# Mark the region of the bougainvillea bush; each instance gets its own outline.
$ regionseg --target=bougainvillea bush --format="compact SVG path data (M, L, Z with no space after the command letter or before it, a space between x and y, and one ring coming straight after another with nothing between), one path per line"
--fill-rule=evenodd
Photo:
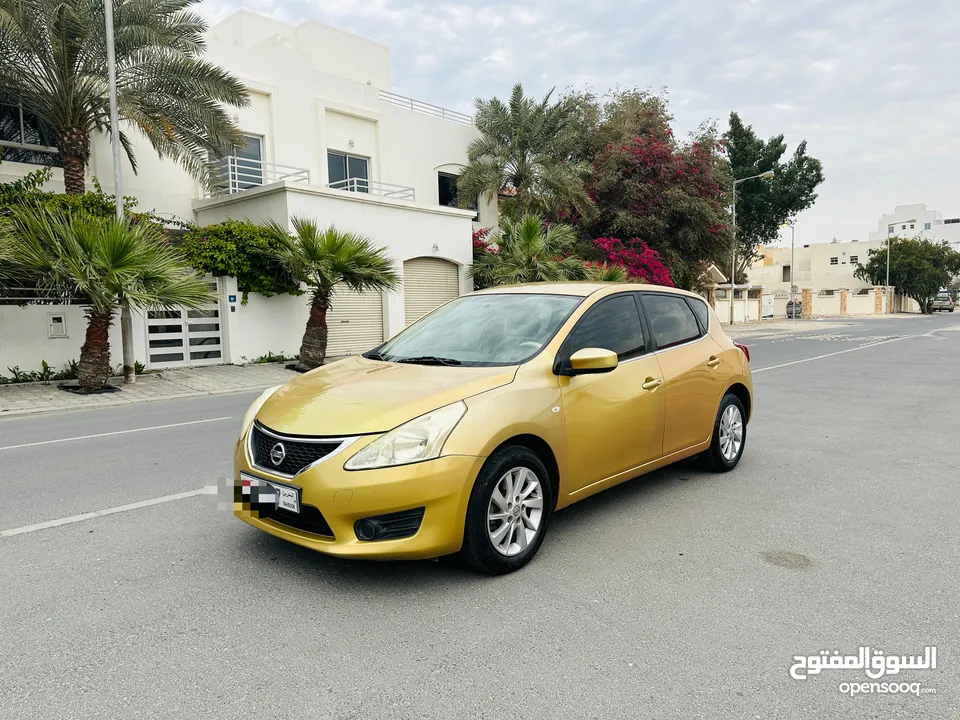
M636 281L643 281L653 284L673 287L674 283L671 277L669 269L662 259L659 253L652 249L644 241L634 238L625 242L618 238L604 238L595 239L594 245L602 254L607 263L624 268L629 280Z

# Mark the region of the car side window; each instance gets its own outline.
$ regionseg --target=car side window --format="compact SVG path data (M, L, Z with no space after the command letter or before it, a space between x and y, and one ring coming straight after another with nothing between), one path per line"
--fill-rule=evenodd
M645 352L645 342L642 325L637 304L632 294L622 294L603 300L589 310L579 322L567 339L564 354L568 357L577 351L586 348L599 348L616 352L620 361L641 355Z
M705 302L693 298L687 297L686 300L691 307L700 322L700 325L704 332L709 332L709 310Z
M649 319L651 328L659 349L665 349L698 338L701 334L695 315L683 297L677 295L645 293L643 297L643 305Z

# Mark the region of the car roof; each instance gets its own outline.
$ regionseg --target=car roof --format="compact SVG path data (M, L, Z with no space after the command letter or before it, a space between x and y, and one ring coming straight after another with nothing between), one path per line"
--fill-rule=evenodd
M586 297L596 294L608 295L616 292L629 291L660 292L679 294L702 299L702 297L694 293L677 288L643 283L611 283L583 281L573 282L533 283L493 287L477 291L475 294L545 294L568 295Z

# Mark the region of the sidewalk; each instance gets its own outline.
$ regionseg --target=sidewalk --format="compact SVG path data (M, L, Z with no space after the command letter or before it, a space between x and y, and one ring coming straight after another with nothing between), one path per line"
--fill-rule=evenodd
M123 386L121 378L114 378L111 383L123 389L119 392L87 395L79 395L58 389L56 382L15 384L0 386L0 418L20 415L76 409L88 409L197 396L220 394L246 390L257 390L284 383L296 377L296 373L286 369L284 362L241 366L227 365L187 369L165 370L159 373L140 375L133 386Z

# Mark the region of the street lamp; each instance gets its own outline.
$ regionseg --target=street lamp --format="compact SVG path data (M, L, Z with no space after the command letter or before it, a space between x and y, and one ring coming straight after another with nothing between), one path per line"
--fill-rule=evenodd
M117 95L116 66L114 39L113 6L112 0L103 0L105 19L105 35L111 136L116 214L118 219L122 220L124 216L123 196L121 178L121 149L119 135L119 119ZM132 317L129 307L121 298L121 337L124 384L134 384L136 377L134 363Z
M730 311L729 313L730 325L734 323L734 306L736 257L736 186L743 182L754 179L760 179L769 180L773 178L775 174L773 170L769 170L757 175L739 179L735 179L733 185L732 208L733 240L732 260L730 281L731 287L731 292L729 301Z
M794 289L795 285L794 280L794 270L795 263L794 259L795 241L795 220L789 220L782 224L785 227L789 227L791 230L791 252L790 275L790 300L787 308L792 308L794 301Z

